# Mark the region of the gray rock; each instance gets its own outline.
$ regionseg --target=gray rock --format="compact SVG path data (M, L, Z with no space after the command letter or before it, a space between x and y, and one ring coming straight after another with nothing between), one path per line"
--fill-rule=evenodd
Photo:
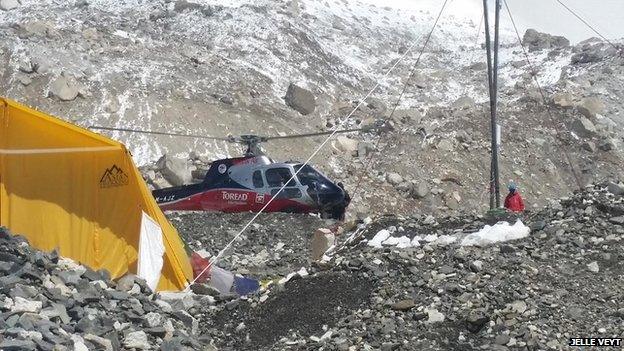
M608 192L614 195L624 195L624 184L620 183L609 182L607 188Z
M71 320L68 314L64 305L56 303L51 303L50 307L44 309L40 312L40 316L51 320L58 317L63 324L69 324Z
M16 296L14 300L13 306L11 308L11 312L15 313L24 312L38 313L42 308L42 301L34 301L28 300L22 297Z
M311 251L311 259L314 261L321 261L325 253L329 248L335 244L335 237L331 230L324 228L318 228L315 232L310 243Z
M174 7L174 11L178 12L191 11L197 10L200 11L204 8L201 4L189 2L184 0L178 0L177 2L176 0Z
M288 106L294 109L303 115L307 115L315 111L316 105L316 100L313 94L308 90L291 83L288 88L285 97L285 101Z
M358 150L358 144L359 144L358 140L352 139L345 136L338 136L335 141L335 145L337 149L350 155L351 155L356 151Z
M575 48L576 53L572 56L571 61L572 64L581 64L599 62L607 58L608 57L617 55L617 49L613 48L610 44L603 42L597 39L589 39L588 41L582 42Z
M195 301L190 293L186 292L160 292L159 295L161 299L171 305L172 310L188 310L195 306Z
M571 94L569 93L563 92L559 92L554 94L553 94L552 98L555 105L563 108L572 107L574 104L574 100Z
M440 312L436 309L427 309L426 312L428 316L428 320L424 323L430 324L442 322L445 320L445 315Z
M402 300L390 306L394 310L402 311L406 311L411 309L415 307L416 305L413 299L405 299L407 300Z
M0 350L7 351L18 351L35 350L37 345L32 341L28 340L18 340L4 339L0 344Z
M397 173L392 172L386 174L386 181L390 184L394 186L396 186L403 182L403 178Z
M437 148L443 151L450 152L454 150L455 146L453 139L445 138L444 138L440 140L436 145Z
M84 340L86 340L95 344L107 351L112 351L114 350L112 342L108 339L95 335L91 334L88 334L84 335Z
M131 274L130 273L125 275L117 280L117 287L116 285L117 290L124 292L127 292L131 290L134 285L136 276L133 274Z
M606 152L614 150L616 147L616 141L615 143L614 139L606 138L608 139L604 139L599 142L598 147L601 150Z
M419 182L413 186L411 195L416 198L420 199L424 198L430 193L430 189L428 184L426 182L422 181L420 182Z
M567 309L566 314L571 318L577 321L580 321L586 313L587 312L583 309L579 307L571 307Z
M604 104L599 98L595 97L588 97L590 98L585 98L578 103L576 107L584 116L591 119L595 119L598 114L602 114L605 108Z
M156 166L168 183L174 186L178 186L190 183L191 179L191 174L186 160L181 159L172 157L165 154L156 162Z
M575 119L572 123L570 127L574 133L580 137L584 138L588 138L596 135L596 127L588 118L584 117L579 118Z
M470 263L470 269L474 272L478 272L482 270L483 268L483 262L479 260L475 260Z
M609 223L610 222L615 224L624 225L624 216L620 216L616 217L613 217L609 219Z
M144 323L147 327L151 328L156 327L161 325L163 321L163 317L159 314L154 312L149 312L151 313L147 313L144 317Z
M181 311L176 311L172 313L176 318L177 319L183 323L187 328L191 330L193 334L196 334L198 330L198 321L192 316L185 311L179 310Z
M16 0L0 0L0 10L8 11L16 8L19 7L19 2Z
M460 110L472 109L476 106L475 102L471 97L467 96L462 96L452 103L452 107L455 109Z
M131 332L126 335L123 341L123 347L130 348L146 350L151 348L147 335L144 331L134 331L136 332Z
M590 141L586 141L582 143L581 147L585 150L589 152L596 152L596 146L594 142Z
M52 81L49 89L50 95L56 97L62 101L70 101L75 99L79 94L79 88L75 81L69 78L64 75L61 75Z
M553 36L549 34L538 32L533 29L527 29L523 37L523 44L529 47L529 51L535 51L544 49L561 48L568 47L570 44L569 40L564 37L560 36Z
M381 346L381 351L390 351L397 350L400 346L400 344L399 343L387 342L383 342Z
M496 337L494 341L496 345L506 345L510 340L510 336L507 334L501 334L497 336Z
M358 142L357 148L358 156L358 157L363 158L364 158L370 155L376 149L374 145L368 142Z
M469 317L466 320L466 327L469 331L473 333L477 333L488 323L490 319L484 313L477 311L475 311L470 313Z
M22 85L27 86L31 84L32 83L32 79L30 77L26 76L19 76L18 79Z

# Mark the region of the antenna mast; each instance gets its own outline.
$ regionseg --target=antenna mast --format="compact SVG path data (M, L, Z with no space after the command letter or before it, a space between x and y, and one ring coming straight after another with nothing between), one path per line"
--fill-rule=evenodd
M500 207L500 188L498 162L498 137L497 112L497 95L498 61L499 35L499 25L501 4L500 0L495 0L495 20L494 45L493 50L491 43L487 0L483 0L487 58L488 72L488 83L490 99L491 131L491 161L490 182L489 186L490 190L490 209L492 209Z

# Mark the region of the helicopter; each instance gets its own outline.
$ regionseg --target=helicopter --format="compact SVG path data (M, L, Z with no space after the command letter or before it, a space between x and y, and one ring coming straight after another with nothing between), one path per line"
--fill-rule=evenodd
M324 218L343 219L351 198L341 182L336 183L310 165L295 161L283 162L275 162L262 151L260 144L271 140L301 138L333 134L359 132L368 132L383 127L378 123L364 128L280 136L269 136L247 135L220 137L162 132L133 129L90 126L91 129L132 132L227 141L244 145L246 150L243 156L216 160L212 162L202 182L153 190L152 194L163 211L207 211L231 213L240 212L257 212L262 210L266 212L311 213L319 214Z

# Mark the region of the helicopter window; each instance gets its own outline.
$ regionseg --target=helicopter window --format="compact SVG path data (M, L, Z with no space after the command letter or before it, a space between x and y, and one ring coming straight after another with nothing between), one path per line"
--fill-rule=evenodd
M255 188L263 188L264 186L264 182L262 178L262 175L260 170L256 170L253 174L252 181L253 179L253 184Z
M274 189L270 192L272 196L276 196L276 193L278 199L282 198L286 198L290 199L293 198L301 198L302 194L299 188L293 187L291 188L285 188L278 194L277 194L280 189Z
M325 182L327 179L312 167L308 165L303 166L301 165L294 165L295 172L301 168L301 169L297 175L301 184L305 186L310 186L317 182Z
M288 186L295 186L294 180L287 181L292 177L291 171L287 168L274 168L266 170L265 176L269 187L281 187L288 182Z

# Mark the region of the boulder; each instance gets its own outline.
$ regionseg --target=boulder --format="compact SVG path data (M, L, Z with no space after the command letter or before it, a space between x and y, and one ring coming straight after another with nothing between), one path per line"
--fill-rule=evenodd
M403 178L397 173L391 172L386 175L386 181L390 184L394 186L396 186L402 183L403 182Z
M169 156L165 154L156 162L156 166L162 175L165 180L169 183L174 186L178 186L186 184L191 181L191 174L186 161L182 159Z
M311 257L313 261L318 261L322 260L323 256L328 249L335 244L335 237L331 230L324 228L318 228L314 234L311 243Z
M574 106L573 105L573 98L571 94L569 93L560 92L553 94L552 98L555 105L561 107L565 108Z
M189 2L184 0L178 0L177 2L176 0L174 7L174 11L179 12L199 10L200 12L204 8L201 4Z
M0 10L8 11L16 8L19 6L19 2L16 0L0 0Z
M355 153L358 149L358 145L359 143L357 140L349 138L345 136L337 136L334 144L337 149L341 151L346 153L351 154Z
M576 106L579 112L583 114L585 117L595 119L597 114L601 114L605 111L605 106L603 102L599 98L595 97L590 97L582 99Z
M430 193L430 189L428 184L426 182L422 181L413 186L411 194L414 198L421 199L425 197Z
M126 335L123 342L123 346L129 349L141 349L143 350L150 349L150 345L148 341L147 334L143 331L134 331L136 332L131 332Z
M454 140L449 138L446 138L442 139L437 143L436 148L441 150L444 151L449 152L453 151L455 147L454 142Z
M155 189L162 189L167 188L172 186L167 180L160 176L158 176L153 180L151 184L153 185Z
M607 152L608 151L614 150L616 147L616 142L614 139L610 138L606 138L606 139L601 140L598 145L598 148L603 151Z
M462 96L452 103L452 108L459 110L462 110L471 109L475 107L475 102L471 97L467 96Z
M538 32L534 29L527 29L523 37L523 44L529 48L529 51L534 51L546 49L561 48L568 47L570 44L569 40L564 37L560 36L555 36L545 33Z
M596 146L594 142L590 141L586 141L582 143L581 147L585 150L589 152L595 152L596 150Z
M14 313L23 312L38 313L42 308L42 301L34 301L28 300L22 297L16 296L14 300L14 303L10 311Z
M393 310L404 311L410 310L416 306L415 301L412 299L405 299L407 300L402 300L390 306Z
M621 183L609 182L607 188L608 192L614 195L624 195L624 184Z
M385 112L387 108L384 102L381 100L377 98L368 97L365 101L367 107L371 110L376 114L380 115L384 113Z
M422 119L422 113L418 109L412 108L413 109L397 110L394 113L393 119L398 122L405 123L410 123L419 124Z
M291 83L288 88L284 99L287 105L297 111L303 115L307 115L314 112L316 105L316 101L315 97L312 92L304 88L298 86L293 83Z
M599 99L595 97L590 97L582 100L576 105L576 109L586 117L594 119L598 114L602 114L605 108L604 103Z
M359 142L357 148L358 157L363 158L367 157L370 154L376 150L374 145L372 143L366 142Z
M19 24L18 31L18 36L22 39L26 39L35 36L46 37L50 37L55 36L56 31L55 31L53 23L45 21L31 21Z
M428 318L426 322L424 323L430 324L442 322L445 320L445 315L440 312L436 309L428 309L425 311L427 314Z
M65 75L61 75L51 82L49 90L49 95L57 98L62 101L70 101L75 99L79 94L79 88L75 80L71 79Z
M585 138L589 138L596 135L596 128L594 124L587 118L583 116L573 121L570 127L573 132L580 137Z
M599 272L599 266L597 262L595 261L590 262L592 263L587 264L587 267L590 272L597 273Z
M603 42L595 38L593 38L586 41L579 43L575 49L575 54L571 58L571 64L581 64L599 62L610 56L617 55L617 50L607 43Z

